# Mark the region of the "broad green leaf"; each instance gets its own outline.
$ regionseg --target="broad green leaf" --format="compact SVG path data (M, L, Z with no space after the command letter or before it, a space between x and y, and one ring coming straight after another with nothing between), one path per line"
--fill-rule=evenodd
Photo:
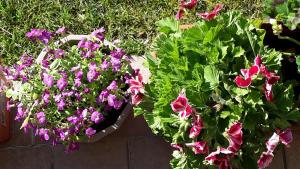
M205 66L204 71L204 77L205 81L209 83L210 84L210 88L213 89L217 87L219 83L219 78L220 74L216 67L211 65L207 65L209 66Z

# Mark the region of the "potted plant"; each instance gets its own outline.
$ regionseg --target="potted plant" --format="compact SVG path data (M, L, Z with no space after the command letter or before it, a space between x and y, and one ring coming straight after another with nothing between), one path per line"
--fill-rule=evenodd
M131 107L129 103L131 94L127 92L129 81L134 78L137 72L130 67L131 57L127 56L123 50L105 40L103 28L96 30L89 35L74 35L65 36L66 28L60 28L55 32L51 32L41 29L33 29L25 35L34 42L45 46L37 58L26 53L22 55L19 62L15 64L12 68L2 67L2 70L12 85L5 88L6 95L9 99L9 105L15 105L17 108L16 120L22 122L21 128L25 130L32 129L34 130L35 135L46 141L51 140L53 144L62 143L66 145L66 150L70 151L78 149L78 143L84 141L92 142L98 140L118 128L129 113Z
M243 16L240 12L232 11L218 15L223 5L218 5L213 11L197 14L202 18L191 27L183 30L179 27L180 21L170 18L159 21L157 26L160 33L154 42L152 48L156 56L149 54L147 60L147 64L151 72L150 82L146 84L136 81L130 84L130 89L134 90L135 97L139 99L138 105L135 109L135 115L143 114L148 124L154 133L161 135L174 147L173 158L170 165L174 168L213 168L217 167L221 169L234 168L243 168L247 169L264 168L270 164L275 154L276 147L284 145L288 146L292 140L291 122L300 122L300 113L295 103L293 84L289 81L282 81L281 66L282 54L265 46L263 42L265 31L255 26L255 22Z

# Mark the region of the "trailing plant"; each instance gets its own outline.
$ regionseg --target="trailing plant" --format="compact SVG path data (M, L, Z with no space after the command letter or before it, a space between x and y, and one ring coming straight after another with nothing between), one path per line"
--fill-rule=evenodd
M173 158L170 165L175 169L210 168L218 167L222 169L232 168L247 169L264 168L270 164L275 153L273 152L279 143L287 145L292 141L291 122L299 122L300 114L294 103L293 84L289 82L282 82L280 69L282 57L281 53L267 47L263 43L265 31L256 27L254 23L235 11L231 11L217 16L223 5L218 5L213 11L198 14L201 19L190 28L183 30L179 28L181 22L172 18L163 19L157 23L160 33L153 44L154 56L147 55L147 64L151 72L151 78L149 84L138 83L138 85L131 85L132 88L137 86L136 95L143 99L135 109L135 115L143 114L153 133L161 135L174 147Z
M89 36L76 43L70 42L62 45L62 41L55 41L66 35L66 28L60 28L55 32L39 29L33 29L25 35L39 46L41 45L45 47L42 53L46 52L45 57L39 58L26 53L20 57L20 61L14 64L12 68L6 67L0 67L12 84L10 87L4 88L6 95L10 100L8 102L8 108L14 105L17 107L17 114L15 120L24 122L21 127L26 131L29 129L34 129L35 135L46 141L50 140L55 144L62 142L66 147L67 151L78 150L78 142L85 137L92 137L98 130L97 126L105 125L110 120L112 114L117 111L121 112L130 97L127 91L129 81L134 73L129 64L129 58L122 49L116 47L105 40L103 28L96 30Z

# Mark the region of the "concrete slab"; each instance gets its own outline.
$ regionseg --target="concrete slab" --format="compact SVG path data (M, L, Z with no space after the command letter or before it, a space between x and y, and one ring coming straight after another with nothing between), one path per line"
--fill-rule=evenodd
M47 146L42 146L40 147L22 148L1 150L0 153L0 168L3 169L53 169L52 166L52 151L51 147Z
M171 148L168 143L167 143L160 137L141 137L137 138L133 138L128 140L128 144L129 166L130 169L170 169L169 160L170 162L172 152Z
M128 169L127 148L127 139L110 137L108 136L98 142L89 144L90 143L81 144L79 151L72 153L65 154L63 146L54 147L53 151L54 155L54 169Z

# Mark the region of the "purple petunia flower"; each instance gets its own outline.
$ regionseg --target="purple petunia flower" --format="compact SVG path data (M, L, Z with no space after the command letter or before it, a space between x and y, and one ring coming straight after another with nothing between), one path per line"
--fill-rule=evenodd
M88 127L90 128L86 129L85 133L90 139L96 132L96 130L92 129L94 128Z
M91 90L88 88L84 88L84 93L89 93Z
M85 109L81 112L81 117L83 118L87 117L88 113L88 111L89 110Z
M76 125L79 121L80 119L76 116L71 116L67 118L68 121L74 125Z
M81 94L77 92L76 91L75 96L78 101L81 101L82 97L81 99Z
M117 83L114 79L109 86L108 85L107 90L117 90L118 86L117 87Z
M79 63L77 66L72 67L70 71L72 72L76 72L79 71L80 67Z
M101 92L97 100L99 103L103 103L107 98L109 94L108 90L104 89L106 90L101 91Z
M51 87L53 86L54 81L54 77L50 75L46 74L48 73L43 73L43 82L46 86Z
M87 74L87 78L88 82L91 82L89 83L93 82L99 77L100 73L94 70L89 70Z
M62 99L61 98L60 102L58 102L57 106L59 111L65 110L64 109L66 105L64 100Z
M54 56L57 60L57 58L62 58L62 57L64 54L65 53L64 50L60 49L58 49L54 51Z
M42 97L44 102L44 103L48 104L50 101L50 94L49 90L45 90Z
M101 69L103 70L107 70L109 68L110 64L111 63L107 61L105 60L104 60L101 65Z
M76 87L80 87L82 83L80 79L76 78L74 80L74 86Z
M39 124L44 124L46 121L45 113L43 112L39 112L38 114L37 112L37 117Z
M125 54L124 50L120 48L118 48L110 52L111 57L115 58L116 59L122 59L122 58Z
M121 60L116 58L114 58L112 57L110 61L112 65L113 71L116 72L120 71L122 64L121 65Z
M25 118L26 114L26 112L23 108L23 104L21 103L20 102L17 106L17 114L15 118L15 120L19 121L20 120L24 118Z
M42 66L45 68L49 68L50 66L50 64L48 60L47 59L43 59L42 62Z
M75 77L79 79L82 79L83 75L83 71L81 70L80 70L75 73Z
M105 37L104 34L105 30L102 26L101 28L94 31L93 31L91 35L96 37L97 38L101 41L104 41Z
M44 129L42 128L38 130L38 134L42 140L47 140L45 141L49 140L50 136L49 138L49 130L48 129Z
M55 33L56 34L65 34L67 31L66 27L61 27L57 29Z
M73 95L74 93L75 92L71 90L69 91L62 92L62 96L65 97L69 97Z
M34 41L38 40L45 44L48 44L49 40L52 38L52 33L47 31L43 29L31 29L31 31L26 33L26 37L30 39L31 41L36 42Z
M91 116L91 121L95 122L97 124L101 122L104 118L102 114L97 111L94 111Z
M108 103L109 106L114 107L114 109L118 110L119 109L120 109L123 103L123 101L118 99L115 95L109 94L108 99L107 97Z
M60 91L64 90L67 86L68 84L68 83L65 77L61 77L57 82L57 86Z

